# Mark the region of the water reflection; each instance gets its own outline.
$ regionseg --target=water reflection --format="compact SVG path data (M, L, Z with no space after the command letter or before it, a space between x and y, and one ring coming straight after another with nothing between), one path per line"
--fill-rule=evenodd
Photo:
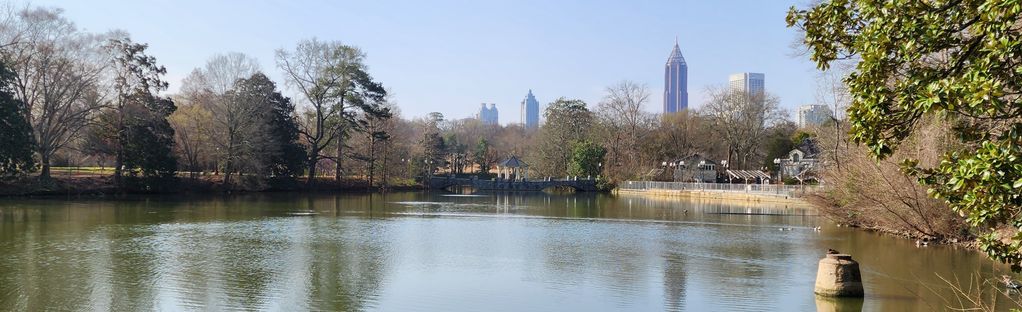
M943 298L951 294L935 274L966 276L979 272L995 275L1004 268L971 251L945 247L916 248L910 241L830 226L811 209L766 203L728 203L602 195L488 194L460 195L417 193L332 196L261 195L203 198L146 197L117 200L0 200L0 308L16 310L219 310L242 309L281 310L489 310L779 310L929 310L945 308ZM863 269L867 298L856 302L820 300L811 294L818 260L828 247L853 254ZM823 233L810 230L823 224Z

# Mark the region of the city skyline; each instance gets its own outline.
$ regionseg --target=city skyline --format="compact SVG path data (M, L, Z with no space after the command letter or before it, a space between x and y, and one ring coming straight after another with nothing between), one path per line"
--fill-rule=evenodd
M84 2L40 0L32 4L63 8L67 17L88 31L126 30L136 41L148 43L153 55L167 67L171 93L177 90L185 76L215 54L239 51L257 59L266 74L294 97L293 90L287 89L273 56L276 49L293 46L300 39L312 37L355 45L367 53L366 62L375 78L389 89L393 100L406 118L422 117L432 111L442 111L451 119L471 118L481 101L510 105L521 103L521 91L531 88L542 94L542 106L559 97L579 98L595 108L603 98L605 88L624 79L648 86L651 95L643 110L655 113L661 112L665 46L677 37L683 45L686 61L699 66L689 66L689 109L704 105L707 87L725 85L730 72L765 72L772 76L770 92L779 95L782 107L793 113L800 105L814 102L815 67L803 58L793 57L789 43L797 37L796 31L785 27L784 19L789 3L746 1L712 3L659 1L646 3L525 1L520 3L404 2L386 4L374 2L316 3L317 10L308 10L309 4L278 1L256 1L240 8L229 3L190 1L125 2L105 0ZM519 114L504 114L500 124L519 123ZM339 18L338 12L362 12ZM165 16L189 16L187 22ZM761 26L748 28L749 22ZM608 18L622 23L607 23Z

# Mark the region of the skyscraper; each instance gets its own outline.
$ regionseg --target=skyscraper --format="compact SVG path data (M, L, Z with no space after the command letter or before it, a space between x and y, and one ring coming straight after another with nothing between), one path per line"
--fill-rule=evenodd
M526 129L535 129L538 127L539 117L539 103L534 96L530 89L525 99L521 103L521 121L523 125Z
M663 113L672 113L684 110L688 107L687 76L687 65L685 60L676 41L676 42L665 66L665 83Z
M488 108L486 103L482 103L477 117L483 125L495 125L499 123L498 115L498 111L495 106L495 104L490 103Z
M797 118L797 125L802 128L813 126L819 126L834 118L833 112L827 105L803 105L798 109Z
M765 92L765 75L762 73L739 73L730 75L729 80L729 85L731 92L740 92L750 96L761 95Z

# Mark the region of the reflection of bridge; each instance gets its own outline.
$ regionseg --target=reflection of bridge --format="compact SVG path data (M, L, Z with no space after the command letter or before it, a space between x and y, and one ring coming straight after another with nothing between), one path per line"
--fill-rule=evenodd
M460 178L435 176L430 178L429 189L444 189L454 186L466 186L481 190L518 191L541 191L545 189L557 187L568 187L578 191L589 192L593 192L597 191L595 180L589 179L559 180L509 180L505 179L483 180L472 178Z

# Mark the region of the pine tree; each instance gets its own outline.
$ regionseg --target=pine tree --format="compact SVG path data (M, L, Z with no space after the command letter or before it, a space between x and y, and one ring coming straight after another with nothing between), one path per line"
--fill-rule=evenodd
M26 118L26 108L23 102L15 97L11 88L11 82L15 74L7 68L6 64L0 63L0 148L0 177L8 177L20 175L34 170L36 166L33 156L35 145L31 127Z

